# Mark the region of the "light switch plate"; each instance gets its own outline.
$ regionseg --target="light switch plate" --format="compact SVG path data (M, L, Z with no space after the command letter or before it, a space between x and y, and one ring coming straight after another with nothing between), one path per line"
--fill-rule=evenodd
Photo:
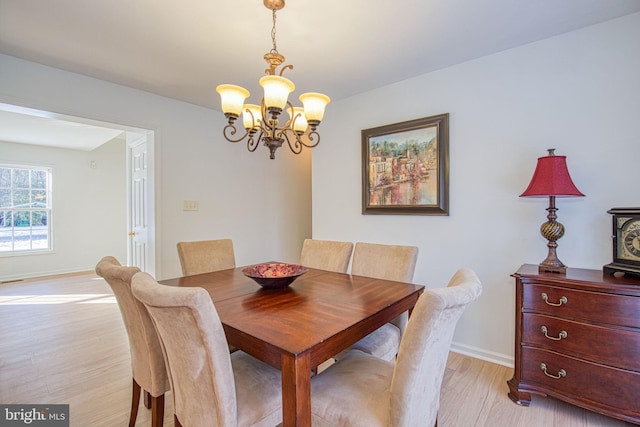
M195 200L184 200L183 203L183 211L198 211L199 209L199 202Z

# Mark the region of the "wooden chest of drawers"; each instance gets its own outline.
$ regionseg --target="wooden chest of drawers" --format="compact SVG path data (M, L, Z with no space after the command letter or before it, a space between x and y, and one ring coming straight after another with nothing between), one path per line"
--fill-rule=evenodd
M531 394L554 397L593 411L640 425L640 280L605 275L600 270L568 269L566 274L538 273L537 265L524 265L513 275L516 279L516 331L514 376L508 382L509 396L514 402L526 406L530 404Z

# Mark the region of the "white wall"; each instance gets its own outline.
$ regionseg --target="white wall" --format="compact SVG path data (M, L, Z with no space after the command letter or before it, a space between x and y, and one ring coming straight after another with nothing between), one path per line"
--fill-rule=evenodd
M126 148L124 138L117 138L90 152L4 142L0 142L0 161L12 164L32 164L53 167L52 188L53 211L51 219L53 251L42 254L0 256L0 281L84 270L107 253L121 258L126 258L126 173L125 164ZM95 161L96 169L90 167L91 161Z
M640 153L640 14L636 14L448 68L332 103L323 123L323 147L313 153L313 238L418 245L420 252L414 281L432 287L445 286L453 272L464 265L474 269L483 281L485 294L462 317L454 340L456 349L506 364L512 363L514 344L514 280L510 276L523 263L537 264L546 257L546 242L539 233L539 227L546 219L547 199L518 198L530 181L538 157L546 155L546 148L557 148L556 154L566 156L573 180L586 197L557 199L558 220L566 226L566 234L559 242L558 257L570 267L599 269L611 260L611 217L605 211L617 206L640 206L638 168ZM450 112L450 217L361 215L361 129Z
M443 286L460 265L475 268L486 287L482 298L469 309L461 321L455 338L457 348L508 364L513 354L514 295L511 274L523 263L539 263L546 255L546 243L537 230L546 219L546 200L517 198L529 182L537 159L551 147L566 156L575 183L587 197L558 200L559 220L566 225L566 234L559 242L558 257L571 267L599 268L611 260L610 239L611 218L605 211L614 206L639 206L636 174L640 148L637 126L640 109L640 13L493 55L332 103L321 126L322 144L313 154L313 235L317 238L417 245L421 248L414 281L432 287ZM0 102L155 130L158 231L158 277L178 276L180 270L174 244L179 240L224 237L234 238L238 265L273 259L296 261L302 239L311 233L310 155L295 157L283 149L272 162L263 148L251 154L241 145L228 143L220 136L224 121L221 113L0 54ZM361 215L360 129L450 112L450 217ZM181 212L184 199L200 200L200 212Z
M311 156L307 153L296 157L285 148L278 151L275 160L269 160L267 148L259 147L255 153L249 153L242 143L232 144L223 139L221 131L225 123L222 113L137 90L0 54L0 102L155 131L157 246L156 277L163 278L179 276L180 268L175 246L178 241L227 237L233 238L238 266L270 260L297 261L303 238L311 235ZM183 200L197 200L201 203L199 212L182 212ZM82 267L93 268L99 259L95 258ZM212 82L211 97L217 96L214 90L216 82Z

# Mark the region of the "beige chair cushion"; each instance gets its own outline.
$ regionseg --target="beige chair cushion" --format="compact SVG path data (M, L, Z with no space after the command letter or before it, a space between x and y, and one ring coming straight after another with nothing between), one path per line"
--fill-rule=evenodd
M240 351L230 354L227 350L227 342L220 319L208 293L202 288L184 288L159 285L148 273L138 273L131 279L134 296L144 303L153 319L160 338L172 385L174 400L174 413L184 427L237 426L274 426L282 421L281 394L281 376L279 371Z
M146 391L155 397L162 395L169 389L169 383L158 337L151 318L143 304L134 297L131 290L131 278L140 271L137 267L123 267L115 257L107 256L100 260L96 267L96 273L105 279L111 288L116 298L122 316L129 340L132 365L132 375L135 381Z
M352 426L372 427L388 425L390 397L390 385L394 367L393 363L353 349L344 358L332 365L326 370L312 377L312 426L319 427ZM429 424L415 424L415 426L427 425Z
M228 269L235 268L235 257L232 239L220 239L218 240L212 240L188 242L181 242L177 243L177 249L182 270L184 276L199 274Z
M417 261L418 248L414 246L387 245L357 242L355 246L352 263L351 274L404 282L412 282ZM388 361L394 360L397 354L401 337L404 332L408 319L407 311L370 334L349 349L357 349ZM338 359L342 357L347 353L343 352L334 358Z
M347 351L354 350L359 350L365 353L371 354L386 361L392 361L396 358L401 340L401 333L399 328L392 323L387 323L371 333L350 347ZM339 359L347 353L343 352L334 359ZM402 313L401 317L407 317L406 313Z
M312 420L314 426L352 426L373 427L377 426L394 427L433 426L436 422L440 398L440 391L448 355L456 325L465 308L481 294L482 287L475 273L468 269L460 269L451 279L447 288L427 290L420 296L406 329L395 364L356 350L352 351L325 371L312 378Z
M332 241L311 239L305 239L303 243L300 259L300 264L307 267L342 273L347 272L353 248L353 243L349 242Z

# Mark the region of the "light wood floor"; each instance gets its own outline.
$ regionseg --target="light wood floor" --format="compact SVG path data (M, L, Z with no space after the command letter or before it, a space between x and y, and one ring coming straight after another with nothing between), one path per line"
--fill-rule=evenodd
M131 384L129 346L115 298L106 283L94 274L76 274L0 284L0 403L70 404L71 426L83 427L100 426L126 426L128 422ZM511 369L451 352L443 384L439 426L465 427L472 426L503 427L563 427L628 426L632 425L577 408L552 398L534 397L530 407L521 407L508 400L506 382L512 375ZM141 405L136 426L149 426L151 413ZM165 426L173 426L171 394L166 397Z

